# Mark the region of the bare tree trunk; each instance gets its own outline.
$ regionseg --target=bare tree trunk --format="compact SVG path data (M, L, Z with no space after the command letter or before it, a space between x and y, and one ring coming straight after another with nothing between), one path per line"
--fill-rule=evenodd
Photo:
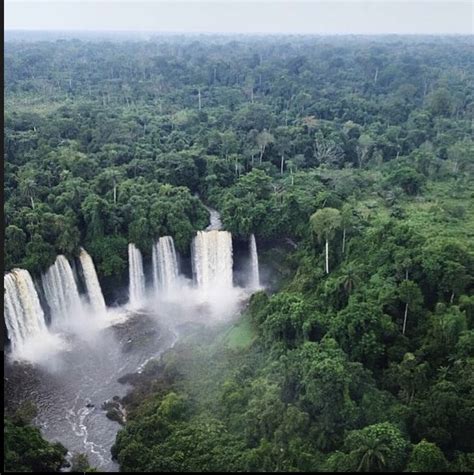
M282 153L281 158L281 163L280 170L280 174L283 175L284 165L284 156Z
M118 184L114 183L113 192L113 196L114 204L116 204L117 196L117 185Z
M328 243L328 239L326 239L325 250L325 264L326 274L329 274L329 267L328 252L329 248Z
M378 77L378 73L379 71L377 66L374 78L374 85L377 81Z
M259 159L259 163L261 166L263 155L265 150L265 146L261 148L261 151Z
M199 87L198 89L198 106L200 112L201 110L201 91Z
M34 196L30 196L30 198L32 209L36 208L35 207L35 205L33 197Z
M455 293L453 290L450 298L450 303L452 304L454 301Z
M251 91L251 103L254 103L254 91L252 86Z
M405 308L404 314L404 318L403 325L402 334L405 335L406 326L408 311L408 303L406 303Z

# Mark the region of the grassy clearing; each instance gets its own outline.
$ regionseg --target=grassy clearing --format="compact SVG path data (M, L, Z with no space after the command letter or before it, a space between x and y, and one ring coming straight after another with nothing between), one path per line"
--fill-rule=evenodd
M247 348L253 342L256 337L256 333L248 315L244 315L240 320L223 335L223 343L228 347L232 349L240 349Z

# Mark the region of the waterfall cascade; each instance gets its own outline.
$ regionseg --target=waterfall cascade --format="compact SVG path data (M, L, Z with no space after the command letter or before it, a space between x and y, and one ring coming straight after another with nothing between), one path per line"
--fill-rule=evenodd
M25 346L30 338L37 336L48 331L45 321L43 311L33 281L29 272L23 269L14 269L4 276L4 316L9 338L12 346L13 353Z
M129 268L129 300L132 307L137 308L143 303L145 295L145 280L143 268L143 261L141 252L132 242L128 246Z
M165 237L160 237L153 247L152 259L153 265L153 273L155 290L159 291L160 290L168 291L174 287L179 274L178 262L173 239L169 236L163 236Z
M206 229L206 231L215 230L220 230L222 227L221 219L220 218L220 214L218 211L213 209L206 206L204 207L209 211L210 215L210 223Z
M83 310L77 286L71 266L65 256L58 255L55 262L42 276L42 283L47 302L51 310L52 324L58 324L70 322L72 314L82 313Z
M106 311L106 307L104 299L93 261L91 257L85 249L81 248L81 251L79 257L83 272L88 298L94 312L100 314L104 314Z
M232 238L230 233L226 231L210 230L212 231L199 231L194 239L192 248L193 260L193 272L198 287L206 292L209 290L219 288L232 288L233 282Z
M258 255L256 241L254 234L251 234L250 239L250 247L251 267L250 286L252 289L256 289L260 288L259 266L258 261Z

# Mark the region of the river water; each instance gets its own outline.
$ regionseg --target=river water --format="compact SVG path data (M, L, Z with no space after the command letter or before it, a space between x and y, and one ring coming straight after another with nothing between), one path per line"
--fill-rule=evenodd
M108 326L99 329L76 328L75 333L60 334L61 346L50 353L46 352L47 357L35 358L35 364L13 361L7 356L4 360L4 395L5 407L11 412L26 400L34 402L39 413L33 423L41 428L43 436L50 441L60 441L69 451L69 455L76 453L85 453L91 466L103 472L119 472L119 466L111 457L110 450L121 427L119 423L108 419L102 404L116 396L123 397L132 387L118 382L121 377L131 373L141 372L148 361L158 357L178 340L181 327L191 322L201 325L209 325L235 318L249 296L249 291L233 286L205 296L186 279L181 277L180 284L164 297L155 297L146 301L145 309L133 310L131 306L109 310ZM210 215L210 224L206 231L221 229L222 225L218 211L208 208ZM36 356L36 350L32 348L31 353Z
M172 346L178 337L176 331L160 322L149 313L144 312L130 315L125 322L102 329L94 338L83 339L69 334L66 350L57 354L49 361L34 365L11 361L7 358L4 363L5 379L5 406L13 408L23 401L32 400L38 408L38 415L34 422L38 425L47 440L61 442L71 453L80 452L87 454L90 464L102 471L118 471L119 467L111 458L110 449L121 426L117 422L107 419L105 410L101 409L103 403L114 396L123 396L130 390L130 386L122 384L117 381L123 375L138 371L144 366L146 362Z
M245 289L233 288L211 301L203 302L201 291L183 286L168 298L149 302L146 309L138 311L124 310L121 318L111 321L110 325L95 332L61 335L65 343L65 348L34 364L4 360L5 383L4 388L5 406L13 411L22 401L34 401L39 413L34 421L48 441L60 441L71 453L86 453L91 465L100 471L119 472L119 465L112 460L110 450L121 427L119 423L108 419L101 405L115 396L123 397L131 388L128 384L118 383L118 379L127 374L141 372L148 361L158 357L165 351L173 346L179 337L180 329L191 323L208 326L237 317L249 294Z

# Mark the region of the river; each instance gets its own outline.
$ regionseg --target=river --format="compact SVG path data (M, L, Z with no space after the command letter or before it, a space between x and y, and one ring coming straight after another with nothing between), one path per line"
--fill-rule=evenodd
M130 390L130 386L119 383L117 379L126 374L139 371L148 360L158 356L173 345L177 338L177 331L164 325L147 313L132 314L125 322L104 329L92 339L84 340L76 336L68 335L68 349L58 354L44 365L34 365L10 361L7 357L4 363L5 385L4 390L6 407L15 407L24 400L32 400L38 408L38 414L34 422L39 427L47 440L61 442L71 453L80 452L87 454L90 464L101 471L119 471L118 464L111 459L110 450L115 440L116 434L121 427L118 423L110 420L106 416L106 411L101 408L103 403L114 396L123 396Z

